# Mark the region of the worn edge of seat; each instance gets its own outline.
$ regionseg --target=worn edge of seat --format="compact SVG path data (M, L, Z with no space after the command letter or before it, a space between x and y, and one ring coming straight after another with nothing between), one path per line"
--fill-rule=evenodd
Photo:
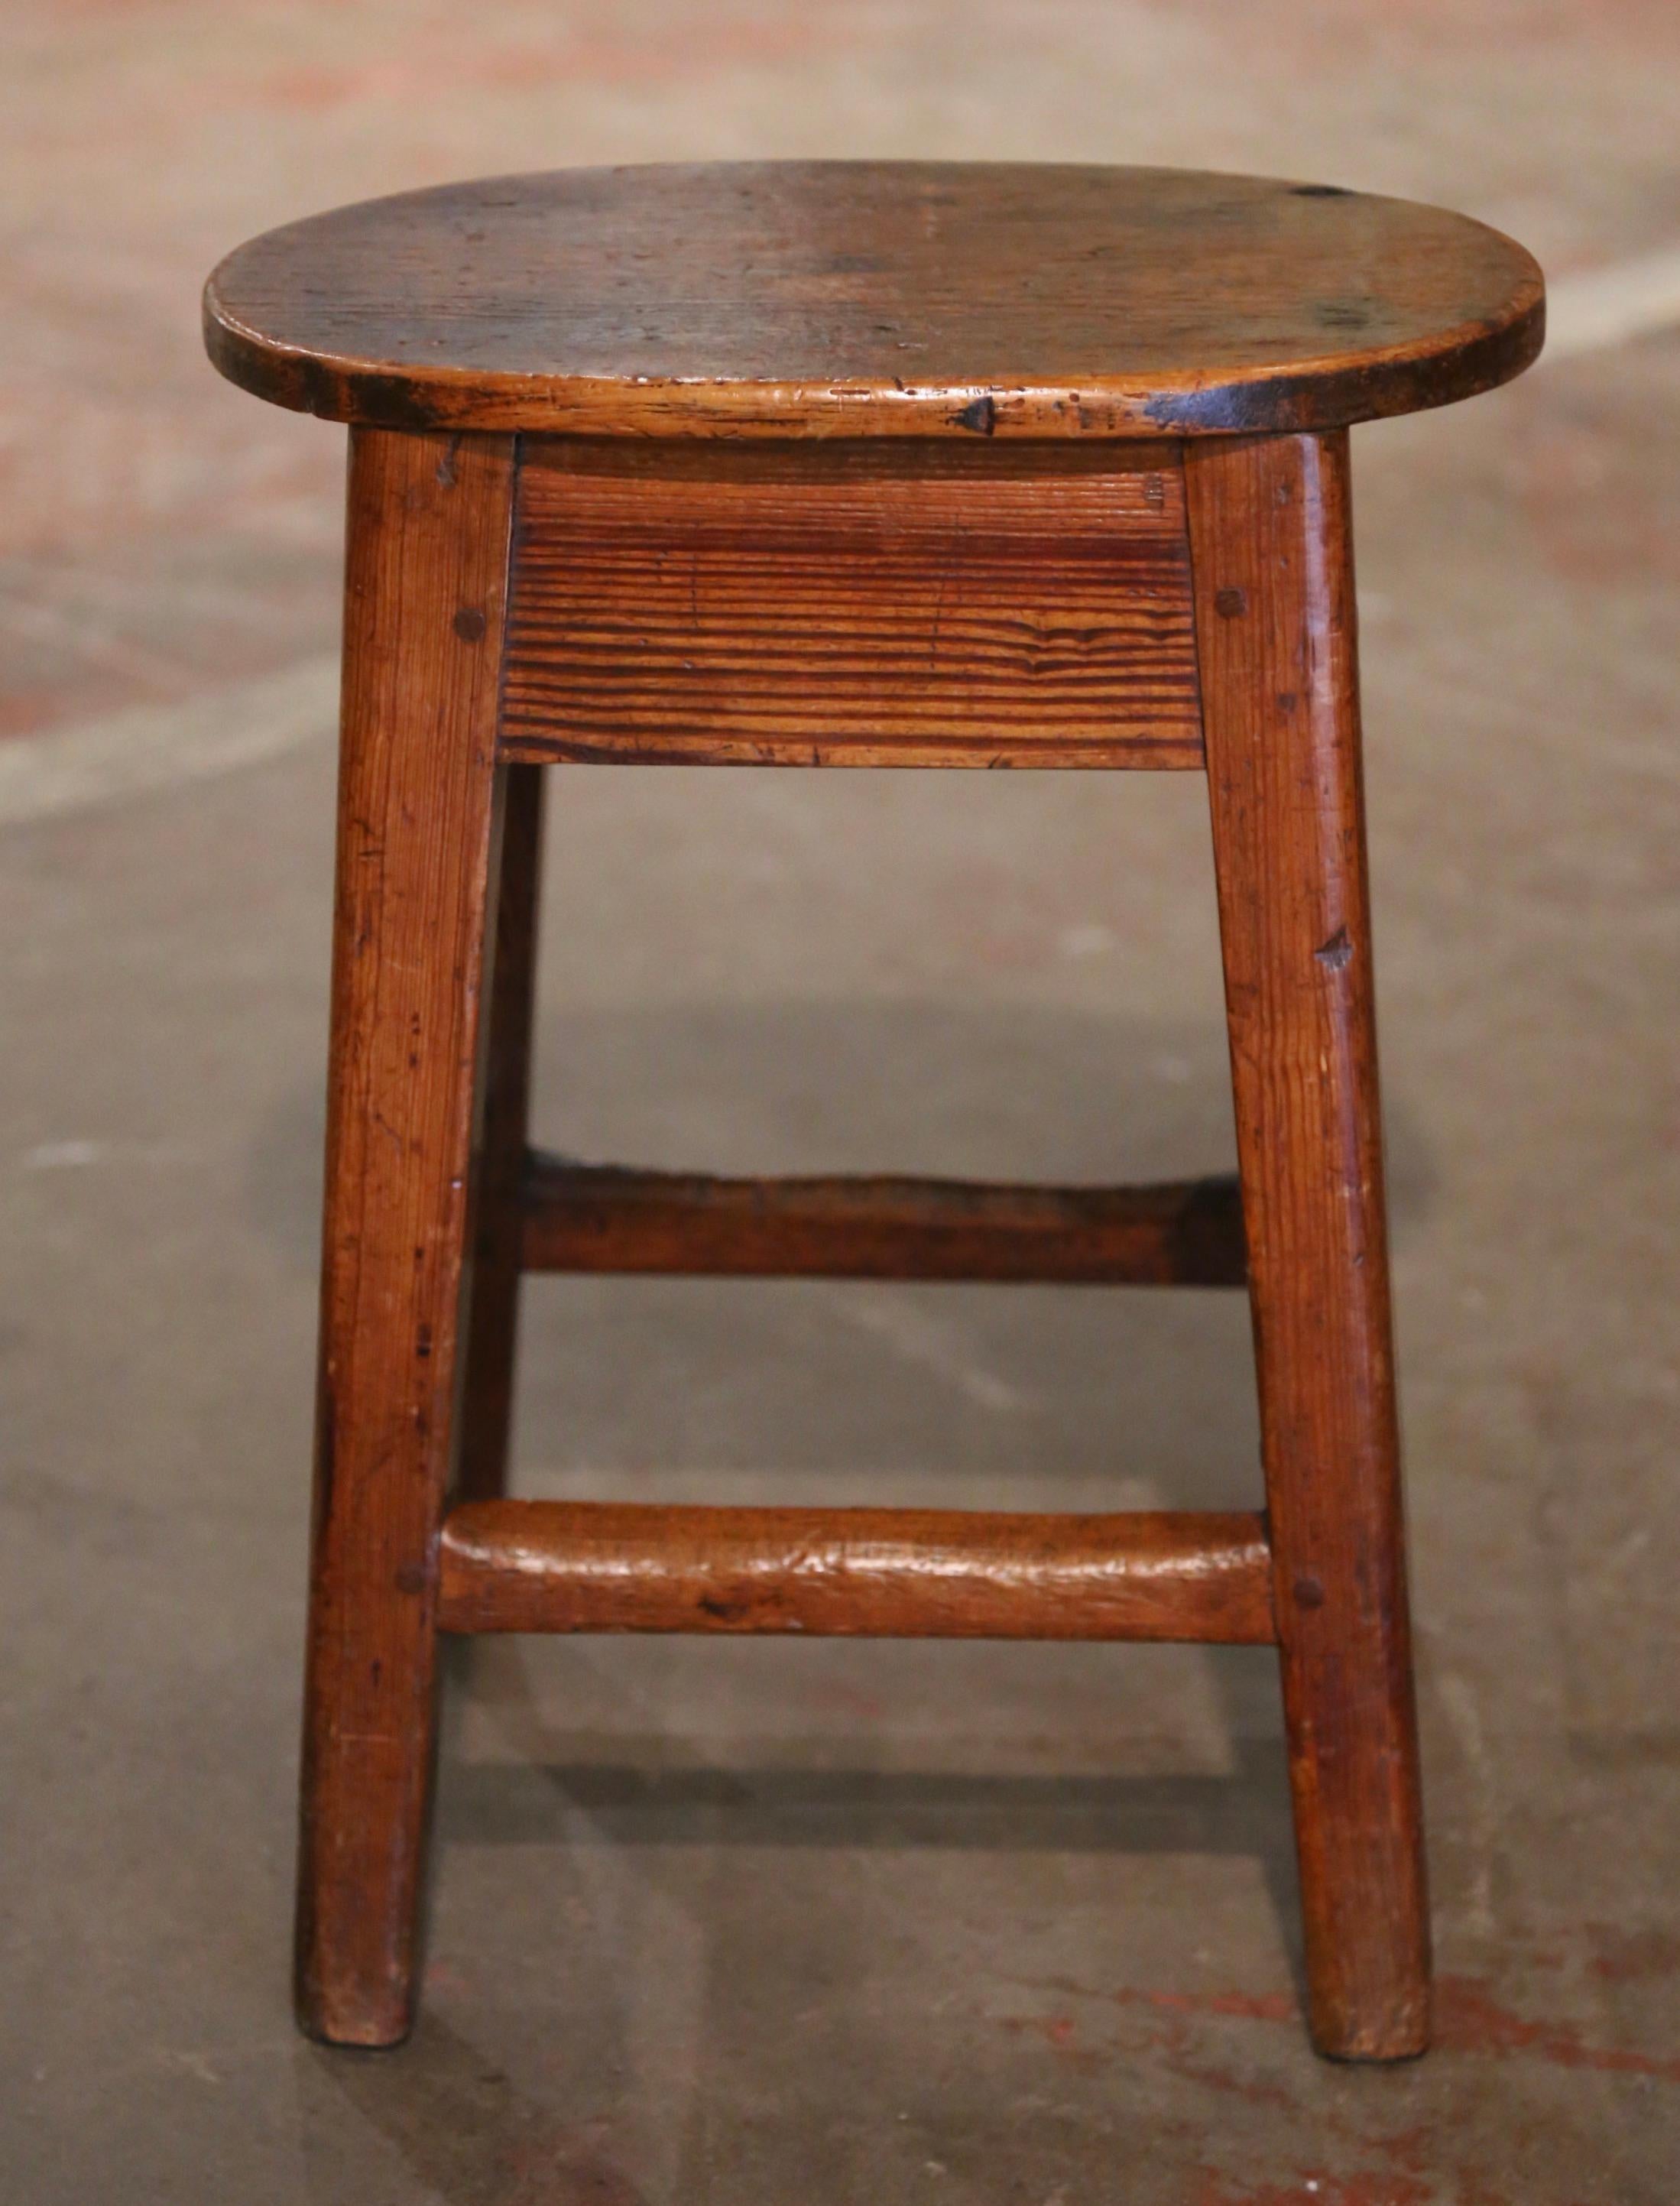
M1094 373L1080 385L988 383L893 385L873 380L803 380L512 374L441 366L413 367L292 347L251 328L221 303L214 271L202 296L205 342L211 361L227 379L269 402L325 419L394 429L678 438L972 437L1098 438L1313 432L1444 406L1510 381L1537 358L1545 338L1545 279L1527 253L1531 274L1504 316L1458 325L1419 341L1361 353L1326 353L1261 368L1171 374L1134 384Z

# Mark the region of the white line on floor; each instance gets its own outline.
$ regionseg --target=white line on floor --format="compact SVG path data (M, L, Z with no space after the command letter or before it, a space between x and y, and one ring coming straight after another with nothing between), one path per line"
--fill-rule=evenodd
M1656 251L1604 269L1564 277L1548 286L1546 342L1541 366L1616 346L1680 324L1680 246Z
M199 779L276 756L334 730L339 665L336 658L322 655L271 676L228 685L185 703L133 707L79 724L0 742L0 825L43 819L87 805ZM1562 278L1549 288L1547 340L1540 367L1606 349L1680 325L1680 246L1655 251L1603 269Z
M329 735L336 726L339 666L336 655L322 655L297 663L282 672L224 686L183 702L131 707L78 724L0 742L0 824L40 820L100 802L128 797L277 756L316 736Z

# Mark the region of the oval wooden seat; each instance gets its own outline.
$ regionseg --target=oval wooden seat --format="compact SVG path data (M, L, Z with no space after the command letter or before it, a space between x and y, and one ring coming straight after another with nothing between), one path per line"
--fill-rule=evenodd
M1321 185L1163 169L929 163L807 162L581 169L472 182L367 202L293 224L242 246L215 271L205 294L208 346L221 372L263 398L327 418L402 429L525 430L646 436L997 435L1099 438L1316 430L1450 402L1509 379L1538 353L1543 331L1543 281L1534 259L1504 235L1453 212Z

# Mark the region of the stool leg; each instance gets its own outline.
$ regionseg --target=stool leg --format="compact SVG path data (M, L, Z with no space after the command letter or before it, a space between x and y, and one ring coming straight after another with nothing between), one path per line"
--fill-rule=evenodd
M1347 450L1346 434L1191 444L1186 460L1206 748L1260 1389L1265 1469L1304 1923L1310 2027L1320 2052L1343 2058L1392 2059L1422 2051L1428 2033L1428 1934L1394 1391L1361 786Z
M400 2041L412 2022L425 1834L435 1733L437 1546L454 1428L481 991L496 829L495 716L512 468L511 439L363 432L352 438L317 1458L301 1798L297 1969L299 2017L310 2032L336 2042L378 2046Z
M462 1411L458 1490L468 1501L498 1498L505 1493L511 1431L523 1221L521 1192L528 1135L528 1106L546 768L529 764L505 767L505 796L476 1208L472 1299Z

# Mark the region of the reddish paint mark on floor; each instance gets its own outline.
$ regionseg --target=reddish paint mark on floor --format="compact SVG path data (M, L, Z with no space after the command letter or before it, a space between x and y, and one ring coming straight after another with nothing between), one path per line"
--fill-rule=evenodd
M1309 2171L1296 2180L1281 2185L1266 2182L1256 2187L1208 2170L1204 2173L1203 2188L1196 2193L1196 2206L1427 2206L1439 2195L1431 2185L1408 2176L1382 2172L1364 2172L1342 2175Z
M1094 2072L1107 2064L1112 2054L1075 2042L1075 2022L1069 2015L1054 2015L1036 2017L1004 2017L1004 2027L1017 2034L1029 2032L1040 2037L1074 2068L1086 2073Z
M1637 2050L1591 2046L1572 2023L1522 2017L1499 2005L1483 1980L1444 1975L1436 1981L1433 2043L1440 2051L1501 2057L1528 2056L1564 2068L1641 2076L1680 2084L1680 2058L1653 2055ZM1123 1986L1104 1993L1060 1980L1040 1988L1167 2014L1295 2024L1300 2019L1297 2003L1284 1993L1173 1992Z
M1187 2025L1171 2023L1157 2042L1161 2065L1166 2072L1201 2088L1239 2098L1251 2106L1272 2108L1297 2121L1302 2116L1300 2099L1280 2084L1266 2082L1206 2061L1195 2049Z
M1301 2026L1296 2003L1286 1994L1183 1993L1129 1987L1101 1993L1069 1980L1056 1979L1034 1987L1143 2012L1154 2019L1145 2037L1108 2048L1105 2058L1134 2060L1143 2048L1159 2069L1199 2088L1216 2090L1284 2114L1293 2126L1287 2134L1310 2135L1320 2149L1337 2149L1367 2164L1352 2171L1308 2167L1284 2182L1268 2173L1263 2180L1204 2167L1194 2206L1516 2206L1510 2195L1476 2163L1453 2161L1450 2132L1433 2121L1385 2130L1359 2117L1375 2109L1367 2101L1339 2112L1319 2095L1303 2100L1283 2083L1212 2063L1199 2022L1230 2018ZM1573 2066L1646 2068L1645 2056L1600 2054L1578 2046L1565 2029L1504 2015L1478 1987L1448 1978L1441 2042L1451 2049L1533 2051ZM1075 2018L1061 2013L1006 2018L1006 2028L1040 2035L1081 2066L1103 2062L1105 2054L1072 2048ZM1521 2041L1489 2046L1488 2036Z
M1498 2005L1485 1984L1474 1979L1445 1976L1438 1980L1435 2006L1435 2042L1441 2049L1503 2056L1529 2055L1561 2067L1643 2076L1680 2084L1680 2059L1654 2056L1634 2050L1593 2047L1584 2042L1576 2025L1563 2022L1528 2019Z
M1649 1930L1629 1934L1610 1925L1589 1925L1600 1949L1592 1965L1596 1974L1612 1982L1659 1979L1680 1972L1680 1939L1669 1932Z
M1117 2004L1146 2005L1162 2011L1275 2022L1294 2021L1300 2012L1295 1999L1287 1993L1251 1994L1236 1991L1219 1993L1178 1993L1153 1990L1126 1990L1113 1994Z

